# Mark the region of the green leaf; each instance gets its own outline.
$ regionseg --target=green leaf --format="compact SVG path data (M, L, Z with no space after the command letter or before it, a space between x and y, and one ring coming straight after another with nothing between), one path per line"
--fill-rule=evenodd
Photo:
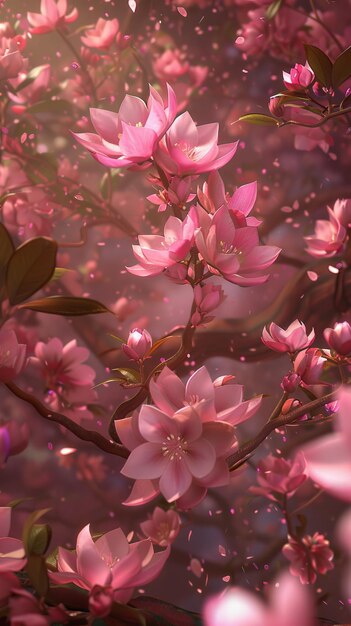
M15 91L18 92L20 91L32 83L40 74L44 68L46 66L42 65L33 68L29 71L25 79L17 86Z
M333 66L332 73L332 83L334 87L339 87L343 83L349 78L351 77L351 45L339 55L335 61Z
M0 223L0 289L2 288L4 281L7 267L9 260L14 252L15 248L10 235L4 225Z
M317 81L326 87L330 87L332 83L332 76L333 64L329 58L322 50L315 46L307 44L304 44L307 60L315 75Z
M269 6L266 11L266 19L271 20L276 16L282 6L283 0L275 0Z
M50 508L45 508L47 509L42 509L35 511L28 516L22 530L22 538L26 553L28 556L30 553L29 546L32 529L38 520L51 510Z
M42 556L33 554L29 556L25 569L28 575L29 580L33 587L40 597L44 597L47 595L49 588L49 581L48 574L44 558Z
M94 385L93 389L113 382L122 383L126 382L125 379L126 378L110 378Z
M242 121L247 122L252 124L261 125L278 126L279 122L274 118L270 116L262 114L246 114L248 115L241 116L238 121Z
M106 306L94 299L70 296L50 296L48 297L31 301L20 306L21 310L22 308L45 313L67 316L77 316L110 312Z
M47 524L34 524L31 528L29 534L27 544L28 554L44 555L47 550L51 541L52 533L51 527Z
M113 371L117 371L126 381L134 383L139 383L140 381L140 374L137 370L130 368L125 368L121 367L123 368L113 368L112 372Z
M55 269L51 280L58 280L67 273L73 271L67 268L56 267Z
M26 242L17 248L8 262L6 276L6 287L11 305L19 304L45 286L52 277L55 269L57 248L57 244L54 240L44 237L37 237Z

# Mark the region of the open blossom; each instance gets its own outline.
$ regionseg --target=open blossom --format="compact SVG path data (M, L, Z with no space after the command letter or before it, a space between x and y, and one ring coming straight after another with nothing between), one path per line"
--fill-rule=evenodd
M314 235L305 237L304 238L307 243L306 251L312 256L318 258L322 257L327 258L334 256L341 251L345 243L347 234L345 229L339 221L333 211L328 206L329 220L317 220L315 226L315 231Z
M351 351L351 327L349 323L345 321L346 322L336 323L333 328L326 328L323 334L325 339L332 350L339 355L344 356L350 355Z
M126 167L142 165L149 161L155 152L158 142L173 122L176 112L176 97L172 88L168 84L168 103L166 108L161 97L154 88L150 86L150 94L147 104L137 97L129 95L125 96L117 113L103 109L91 108L90 112L91 120L95 129L96 133L72 133L78 142L91 152L96 160L109 167Z
M304 446L302 450L306 460L308 476L327 491L339 498L351 502L351 422L350 418L351 410L351 392L349 388L343 387L338 396L339 402L339 411L336 418L335 433L317 439L308 445Z
M197 326L202 323L209 322L215 318L207 314L217 309L216 308L224 301L226 297L221 286L209 284L204 285L196 285L194 288L194 300L196 305L196 309L191 318L191 322L193 326Z
M201 126L197 126L188 112L185 112L175 120L160 143L155 156L156 162L168 173L182 176L187 175L198 174L220 168L230 161L236 151L238 143L226 144L218 146L218 134L219 126L216 122Z
M119 29L119 21L115 18L110 20L106 20L103 18L99 18L95 26L86 30L84 36L81 36L81 41L85 46L100 49L109 48L115 39Z
M304 66L298 63L291 69L289 73L283 71L283 77L284 85L290 90L297 90L300 88L306 89L314 80L314 75L313 71L307 61Z
M178 218L171 216L167 219L164 228L164 236L158 235L138 235L139 245L132 245L134 255L139 262L137 265L126 267L130 273L140 276L148 276L160 274L166 269L176 264L185 259L188 254L193 243L196 223L196 216L191 209L186 218L182 221Z
M283 555L290 561L290 573L294 576L299 576L301 584L313 584L317 578L317 574L324 574L329 570L334 568L333 560L334 554L329 545L329 541L321 534L317 532L312 536L306 535L300 541L293 537L289 537L288 543L283 546L282 551Z
M0 37L0 81L3 80L12 79L16 78L21 71L23 71L25 65L25 61L23 58L19 49L15 38Z
M336 217L342 226L346 228L351 227L351 199L341 199L336 201L333 207L333 212Z
M133 417L115 421L116 430L121 440L131 451L129 456L121 471L123 475L142 481L145 487L145 479L151 482L144 495L148 502L150 489L155 489L154 493L161 493L168 502L176 502L182 508L188 508L195 505L205 497L208 487L226 485L229 481L229 472L225 460L237 444L233 429L228 423L220 421L203 421L194 406L185 406L169 415L158 408L150 405L142 405L136 424L132 424Z
M38 34L50 32L58 28L62 28L65 24L74 22L78 16L78 10L75 8L67 15L67 0L41 0L40 13L27 12L27 18L30 25L30 32L34 34Z
M203 208L197 207L200 225L195 234L195 242L200 254L201 259L207 263L210 272L217 275L221 275L228 281L241 286L249 286L261 284L268 279L268 275L256 275L271 266L280 253L280 247L260 245L257 228L249 226L237 227L235 223L235 218L227 207L223 206L213 215L209 215Z
M286 330L285 330L273 322L269 326L268 331L265 326L262 332L262 342L269 348L278 352L288 352L293 353L309 346L314 341L315 337L314 329L307 335L305 324L296 319L295 321L290 324Z
M215 170L209 174L207 181L204 184L202 190L198 188L198 197L201 204L208 212L213 214L223 206L226 206L234 219L234 223L238 226L259 226L261 221L249 215L254 206L257 196L257 183L256 181L237 187L232 195L226 193L224 183L218 171Z
M177 536L180 530L180 518L177 512L171 509L166 511L157 506L153 512L151 518L141 523L140 527L145 536L150 539L155 544L165 547L173 542Z
M150 334L147 330L143 330L136 328L131 330L128 337L127 344L122 344L122 350L130 360L141 361L146 357L152 346L152 338Z
M12 511L11 507L0 507L0 573L5 572L16 572L22 570L26 563L26 559L23 542L20 540L9 536L11 521L11 515Z
M27 346L18 342L16 334L13 330L2 328L0 331L0 382L9 382L18 376L25 368L27 363L26 354Z
M326 360L319 349L315 348L309 348L299 352L294 361L294 370L299 377L300 377L302 386L309 388L310 386L312 391L318 392L318 387L322 387L322 383L320 383L321 376L326 362ZM320 395L317 392L316 395Z
M114 592L113 597L114 601L125 603L129 601L132 596L135 587L139 587L155 579L160 573L170 553L169 547L155 554L151 540L147 539L130 544L120 527L104 534L94 541L91 535L89 525L87 525L78 533L76 550L72 551L59 547L58 551L57 566L58 571L49 573L51 580L55 583L61 585L72 583L78 587L87 590L92 590L96 586L112 588Z
M250 488L250 492L259 495L263 495L272 500L277 500L277 494L283 494L292 496L300 485L306 480L307 476L305 470L306 464L302 455L298 453L293 460L287 460L270 455L258 463L257 470L257 481L259 486L254 486Z
M36 364L41 370L46 382L47 388L54 388L58 385L83 386L93 384L95 377L95 372L91 367L83 363L89 356L89 349L77 346L77 340L72 340L64 346L61 340L55 337L46 343L42 342L38 342L35 348L35 357L31 358L32 363Z
M284 573L271 588L269 605L264 604L260 598L253 593L238 587L231 587L207 600L204 606L204 626L316 626L313 617L313 601L306 589L302 586L288 574Z

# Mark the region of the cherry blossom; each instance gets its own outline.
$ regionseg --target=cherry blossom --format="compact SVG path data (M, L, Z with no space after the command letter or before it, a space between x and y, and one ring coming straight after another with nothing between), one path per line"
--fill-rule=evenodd
M37 34L46 33L62 27L66 24L74 22L78 16L78 10L74 7L71 12L67 14L67 0L41 0L40 13L27 12L27 18L30 25L30 33Z
M308 335L304 324L298 320L296 320L290 324L286 330L283 329L273 322L269 326L268 331L265 326L262 332L262 341L270 349L280 352L288 352L293 353L299 350L301 350L311 345L315 338L315 333L313 328Z
M333 328L325 328L323 335L329 346L335 353L342 356L348 356L351 352L351 327L349 323L345 321L346 322L336 323Z
M318 258L322 257L326 258L334 256L341 251L344 245L346 237L346 231L333 212L328 206L329 220L317 220L315 226L315 231L314 236L308 236L304 238L308 246L306 250L312 256Z
M80 37L83 44L88 47L100 49L104 49L109 48L115 39L119 30L119 21L115 18L110 20L106 20L103 18L99 18L95 26L86 30L84 35Z
M166 511L157 506L153 512L151 518L141 523L140 527L145 536L150 539L153 543L163 547L165 547L173 542L179 533L180 529L180 519L178 514L174 510L170 509Z
M141 361L146 357L152 346L152 338L150 334L147 330L143 330L136 328L131 330L128 337L127 344L122 344L122 350L130 360Z
M259 486L254 486L250 487L250 491L258 495L262 495L274 501L278 500L280 494L292 496L298 488L303 484L307 477L305 469L306 465L302 454L297 454L293 460L287 460L276 457L271 454L257 464L257 481Z
M290 568L290 573L294 576L299 576L301 584L313 584L317 578L317 574L323 574L334 568L333 560L334 554L329 546L329 541L321 534L316 531L313 536L307 535L300 540L293 537L289 537L288 543L283 546L282 551L283 555L291 562Z
M283 78L285 86L289 89L293 90L297 90L300 88L305 89L313 82L314 78L314 73L307 61L304 66L298 63L291 69L289 73L283 71Z

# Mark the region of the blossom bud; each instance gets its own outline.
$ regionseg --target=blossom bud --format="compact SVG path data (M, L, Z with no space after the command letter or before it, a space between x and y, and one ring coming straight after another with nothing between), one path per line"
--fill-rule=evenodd
M324 331L324 337L330 348L335 351L338 355L345 356L350 355L351 351L351 327L349 323L345 321L341 323L336 323L333 328L326 328Z
M314 78L314 73L307 61L305 66L299 64L295 64L294 68L290 69L290 73L283 72L283 81L286 87L291 90L295 90L300 88L305 89L313 82Z
M210 321L214 317L208 317L207 314L215 309L223 302L226 297L221 286L213 285L207 285L202 287L198 284L194 289L194 298L196 305L196 310L192 316L191 321L194 327L198 325L202 322Z
M90 591L89 600L89 609L91 614L95 617L107 617L110 613L113 602L113 589L110 587L103 587L99 585L95 585Z
M130 360L141 361L146 358L152 346L152 338L150 334L147 330L143 330L136 328L130 331L127 343L122 345L122 350Z
M290 393L294 392L298 387L301 381L301 377L295 372L291 372L282 378L281 387L285 392Z

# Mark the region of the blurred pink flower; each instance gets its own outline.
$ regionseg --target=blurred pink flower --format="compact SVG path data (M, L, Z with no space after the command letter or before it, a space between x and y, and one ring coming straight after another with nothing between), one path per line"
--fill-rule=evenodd
M204 608L204 626L314 626L312 597L298 582L285 573L278 580L270 589L270 602L268 606L264 604L258 595L238 587L232 587L206 601Z
M182 176L203 173L222 167L231 160L236 151L238 143L226 144L218 146L218 134L219 126L216 122L197 127L189 113L186 112L176 118L159 145L155 157L156 162L168 173Z
M8 601L11 594L13 590L20 588L20 582L17 576L12 572L0 572L0 609L4 608L8 605Z
M207 264L210 272L217 275L221 275L228 281L241 286L249 286L261 284L268 279L268 275L257 275L257 273L270 267L281 251L279 247L260 245L257 228L249 226L236 227L235 218L227 207L223 206L213 215L209 215L201 206L197 208L200 226L195 233L195 241L201 257Z
M309 346L314 341L315 337L314 328L307 336L306 328L304 324L298 320L296 320L290 324L286 330L285 330L273 322L269 326L269 330L267 330L265 326L262 332L262 341L268 348L278 352L288 352L293 353Z
M329 570L334 568L333 558L334 554L329 545L329 541L325 539L324 535L317 532L313 536L307 535L300 540L289 536L288 543L283 546L282 551L283 555L290 561L290 573L294 576L299 576L301 584L311 584L315 583L318 574L324 574Z
M292 496L300 485L306 480L307 476L305 472L306 464L302 454L297 454L293 460L286 460L282 458L275 457L271 454L257 464L257 479L259 486L251 486L248 491L257 495L262 495L274 501L278 500L277 495L282 494Z
M131 330L128 337L127 344L122 344L122 349L123 351L129 359L137 361L143 361L147 356L152 346L152 338L150 334L146 329L143 330L136 328Z
M348 559L348 564L343 576L342 584L346 598L349 599L351 596L351 509L348 509L342 516L339 520L337 526L336 533L338 542L343 548L346 551Z
M304 238L307 243L306 251L312 256L318 258L322 257L326 258L331 257L340 252L344 245L347 235L345 229L339 221L332 210L328 206L329 220L317 220L315 224L315 231L314 235L305 237Z
M10 622L11 626L49 626L55 623L67 623L69 616L62 604L53 608L45 606L43 602L38 600L33 594L23 589L14 589L9 601L10 617Z
M25 61L23 58L19 49L15 38L0 37L0 81L16 78L20 72L24 69Z
M15 420L11 420L2 424L0 423L0 466L5 463L8 457L14 455L18 454L24 450L27 447L29 439L29 430L26 422L21 423Z
M115 39L119 29L119 22L117 18L106 20L103 18L98 18L96 25L92 28L88 28L83 36L81 36L81 41L85 46L100 49L109 48Z
M322 389L326 386L320 381L323 370L326 363L326 360L319 349L315 348L308 348L308 349L300 351L294 359L294 370L300 377L302 386L307 388L311 387L311 391L315 391L318 396L318 386Z
M9 382L18 376L25 368L27 364L26 353L27 348L25 344L18 343L16 334L13 330L2 328L0 331L0 382Z
M12 511L11 507L0 507L0 572L17 572L24 568L27 561L25 554L23 542L20 540L9 536L11 521L11 515Z
M67 15L67 0L41 0L40 13L27 12L27 18L30 25L30 32L34 34L38 34L50 32L58 28L62 28L65 24L74 22L78 16L78 10L75 8Z
M208 313L212 312L224 301L226 297L221 286L210 284L202 285L196 285L194 288L194 300L196 305L196 309L191 318L191 322L194 327L204 323L208 323L215 318L212 316L208 316Z
M140 276L148 276L160 274L165 269L185 259L188 254L193 243L196 224L196 215L191 209L183 221L171 215L167 220L164 227L164 236L158 235L138 235L139 245L132 245L134 255L139 262L137 265L126 267L130 273Z
M19 237L24 240L40 235L48 236L52 233L53 225L54 207L46 195L41 189L35 189L29 193L17 194L13 197L8 198L4 203L2 211L4 223L9 232Z
M95 371L89 366L82 363L90 356L89 350L84 347L79 347L76 340L72 340L64 346L60 339L55 337L46 343L39 341L35 348L35 357L31 357L31 362L39 367L46 382L47 387L52 389L59 385L80 386L93 385L95 377Z
M307 472L311 479L333 495L344 500L351 502L351 422L350 418L351 410L351 390L344 386L339 393L338 397L339 401L339 411L337 415L334 433L317 439L308 445L304 446L302 450L306 460L307 466Z
M336 323L333 328L326 328L323 333L325 339L329 346L333 351L339 355L344 356L350 355L351 351L351 327L349 323L345 321L346 322Z
M283 81L285 86L290 90L299 90L299 88L305 89L313 82L314 78L314 73L307 61L304 66L298 63L295 64L294 68L290 69L289 73L283 71Z
M336 201L333 207L333 212L335 216L340 223L343 227L347 228L351 226L351 199L341 199Z
M154 155L158 142L173 122L176 112L176 98L173 90L168 84L168 103L166 108L161 97L154 88L150 86L150 94L147 105L138 97L126 95L117 113L103 109L91 108L90 113L92 122L97 134L91 133L72 133L76 140L93 154L94 158L104 165L111 167L127 167L145 164Z
M48 88L51 76L51 68L49 64L46 64L36 68L37 74L33 81L32 81L26 86L21 89L20 86L26 79L28 75L27 73L22 73L14 80L10 81L12 85L16 90L16 92L9 91L9 99L13 102L12 109L14 113L19 114L23 113L29 105L33 104L43 98Z
M89 529L89 524L78 533L76 551L68 550L59 546L57 562L58 572L49 572L50 579L55 583L61 585L72 583L85 590L91 590L97 585L104 587L112 587L114 601L125 603L129 601L133 594L134 588L141 586L155 579L161 571L170 553L169 547L155 554L151 541L147 539L129 544L126 537L120 528L105 533L94 542Z
M280 385L283 390L288 393L292 393L297 390L300 384L301 380L301 378L299 374L293 371L290 371L289 374L285 375L282 380L281 385Z
M141 523L140 522L140 527L145 536L150 539L153 543L163 547L170 545L176 538L180 530L180 518L176 511L170 509L166 511L157 506L153 512L151 518Z

